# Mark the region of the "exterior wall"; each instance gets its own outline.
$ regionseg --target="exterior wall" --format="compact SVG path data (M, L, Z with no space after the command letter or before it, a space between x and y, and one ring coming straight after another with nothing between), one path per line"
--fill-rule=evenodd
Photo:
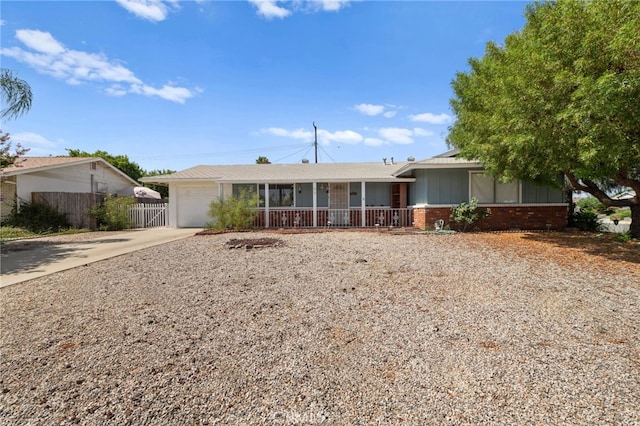
M96 192L100 189L107 193L112 193L132 185L128 179L120 175L100 162L97 162L96 170L91 170L91 164L87 163L67 166L43 171L17 175L17 197L21 199L31 201L31 192L57 192L90 193ZM93 181L94 187L91 187Z
M16 186L15 177L10 177L4 181L0 181L0 221L4 220L5 218L9 216L15 204L16 198Z
M562 230L567 226L568 208L567 204L557 205L531 205L496 205L488 206L491 210L491 214L486 218L473 225L472 230L510 230L514 229L529 230ZM454 230L458 226L450 221L451 207L414 207L414 227L421 229L433 229L435 220L441 219L445 221L445 225L449 225Z

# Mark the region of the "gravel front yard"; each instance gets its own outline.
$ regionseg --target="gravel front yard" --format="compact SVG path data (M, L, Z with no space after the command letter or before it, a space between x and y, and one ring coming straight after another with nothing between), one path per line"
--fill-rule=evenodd
M0 424L285 424L640 424L640 261L636 245L603 250L569 248L554 240L553 234L396 235L362 232L337 232L313 234L229 234L194 237L0 289ZM281 246L249 249L224 247L230 239L250 237L280 238Z

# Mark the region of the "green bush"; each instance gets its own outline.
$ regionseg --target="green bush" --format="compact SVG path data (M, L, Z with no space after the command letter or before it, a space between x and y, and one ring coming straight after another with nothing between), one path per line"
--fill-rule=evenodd
M239 196L215 200L210 203L208 215L213 219L207 226L212 229L226 229L230 228L236 230L248 229L252 226L255 216L256 209L259 201L258 194L254 192L245 191L241 191Z
M119 197L108 195L102 203L96 206L87 213L96 219L98 229L111 231L127 229L131 227L131 222L129 216L128 207L136 203L136 202L134 197Z
M581 198L576 202L576 206L577 205L581 211L587 211L587 210L595 212L600 212L604 210L605 206L595 197L589 196L590 197Z
M467 227L488 216L492 213L489 208L479 208L477 198L473 197L470 203L468 204L464 202L452 208L450 219L462 227L461 231L466 231Z
M613 210L613 212L610 217L611 220L622 220L626 218L630 218L631 216L631 210L627 208L628 209L617 209Z
M19 212L16 204L13 209L9 217L3 223L3 225L25 229L34 233L38 234L58 232L62 230L70 228L71 226L65 214L60 212L54 207L45 202L34 202L20 201Z
M586 210L581 210L574 213L572 217L572 221L573 226L583 231L594 232L600 232L601 226L598 220L598 215L594 211Z

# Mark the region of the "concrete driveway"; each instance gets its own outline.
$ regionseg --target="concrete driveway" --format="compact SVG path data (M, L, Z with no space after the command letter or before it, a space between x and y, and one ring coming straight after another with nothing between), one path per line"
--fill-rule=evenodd
M106 236L102 234L95 238L88 237L81 240L51 240L38 243L37 239L29 241L30 245L25 243L24 248L12 249L11 245L16 243L9 243L2 247L0 270L1 271L0 288L57 272L128 253L145 248L185 238L194 235L200 229L151 228L151 229L134 230Z

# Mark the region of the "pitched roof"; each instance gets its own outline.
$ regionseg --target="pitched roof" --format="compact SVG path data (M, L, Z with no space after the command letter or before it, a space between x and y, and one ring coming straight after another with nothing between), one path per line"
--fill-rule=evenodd
M47 168L58 166L63 166L74 163L81 164L90 161L95 161L95 158L79 157L19 157L17 162L3 169L3 173L7 175L20 174L19 172L32 171L36 169Z
M37 172L45 170L49 170L68 166L97 162L102 163L106 167L112 169L115 173L119 174L128 180L134 185L137 185L137 182L126 174L103 159L98 157L70 157L60 156L58 157L20 157L16 163L5 168L1 172L3 176L11 176Z
M389 163L378 162L374 163L312 163L278 164L221 165L199 165L173 174L147 177L140 180L149 183L165 183L183 181L212 181L242 183L281 182L285 183L320 182L358 182L362 181L373 182L413 181L415 178L399 178L394 176L394 172L405 163Z

